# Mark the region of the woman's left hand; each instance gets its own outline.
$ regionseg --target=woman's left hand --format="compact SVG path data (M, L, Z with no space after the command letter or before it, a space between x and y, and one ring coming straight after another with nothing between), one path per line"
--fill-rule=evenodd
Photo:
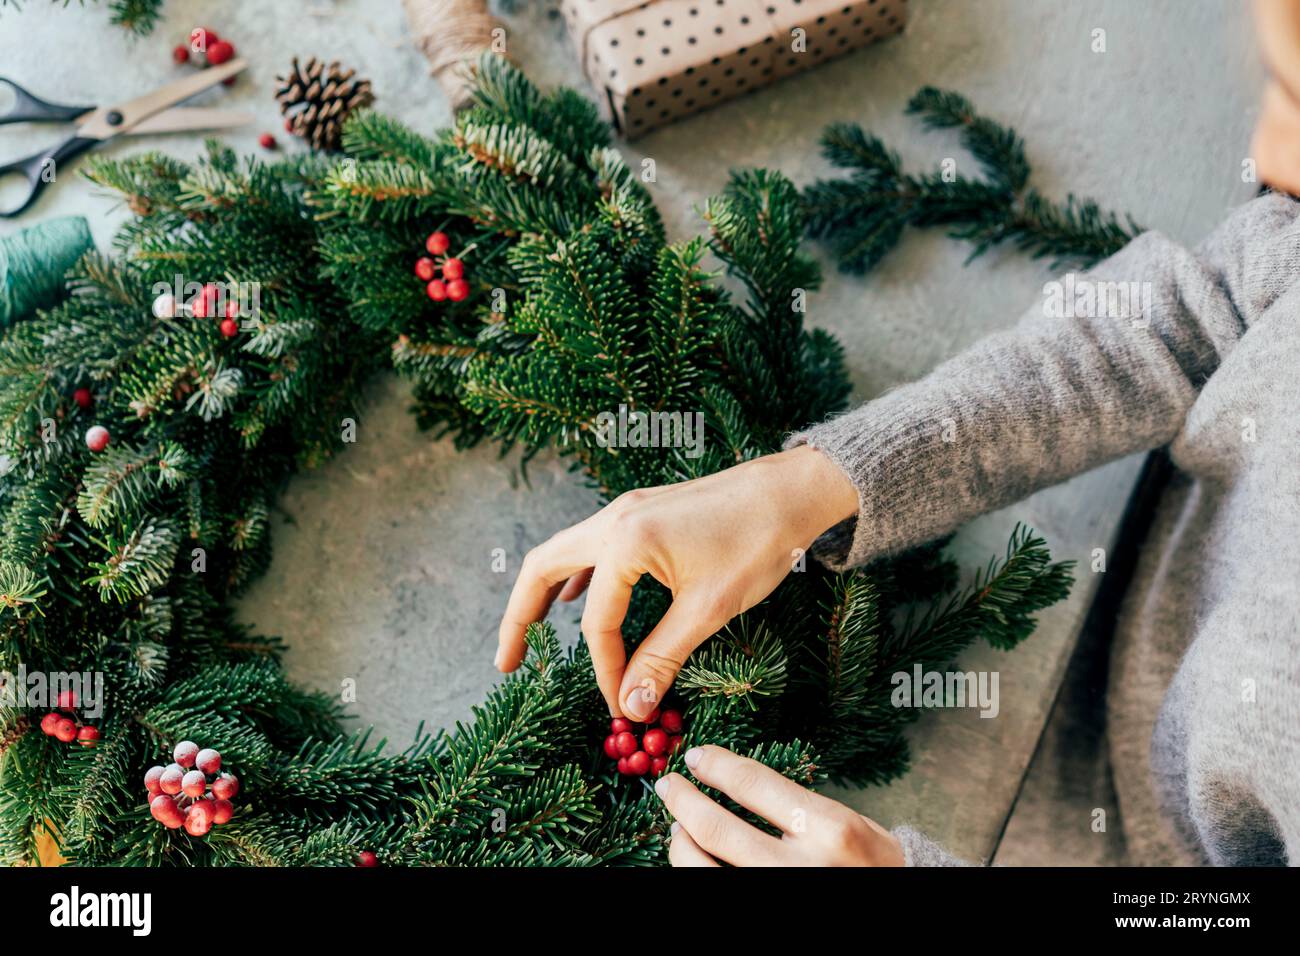
M738 866L904 866L903 851L896 839L882 827L848 807L805 788L760 763L717 746L709 745L690 749L683 757L691 773L702 783L716 789L783 832L779 838L750 825L702 793L686 777L675 773L662 776L654 788L674 817L669 857L673 866L719 866L719 861Z

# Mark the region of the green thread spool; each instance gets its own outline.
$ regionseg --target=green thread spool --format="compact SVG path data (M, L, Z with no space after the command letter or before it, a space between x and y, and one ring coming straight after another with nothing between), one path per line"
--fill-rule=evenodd
M65 274L82 255L94 247L89 227L85 217L71 216L48 220L0 239L0 329L4 329L37 310L55 304L63 297Z

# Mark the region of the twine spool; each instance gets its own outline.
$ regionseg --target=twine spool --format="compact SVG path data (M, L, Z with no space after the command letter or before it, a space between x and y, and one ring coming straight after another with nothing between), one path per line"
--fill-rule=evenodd
M453 109L457 110L467 105L471 97L470 66L493 42L493 31L501 25L487 10L487 0L403 0L403 5L417 45L430 62L430 72L442 87Z
M83 254L94 247L86 218L78 216L70 216L48 220L0 240L0 329L4 329L38 309L54 305L63 295L65 273Z

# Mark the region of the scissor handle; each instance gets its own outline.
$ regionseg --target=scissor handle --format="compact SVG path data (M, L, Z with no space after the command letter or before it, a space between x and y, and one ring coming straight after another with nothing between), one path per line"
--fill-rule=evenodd
M52 182L60 171L59 166L100 143L98 139L73 136L52 147L24 158L0 165L0 179L9 175L18 175L27 181L29 189L26 195L15 208L0 209L0 218L11 218L21 213L31 205L43 189Z
M9 110L0 115L0 125L24 122L71 122L91 111L94 107L61 105L47 102L37 97L15 82L5 77L0 77L0 85L8 86L13 92L15 100Z

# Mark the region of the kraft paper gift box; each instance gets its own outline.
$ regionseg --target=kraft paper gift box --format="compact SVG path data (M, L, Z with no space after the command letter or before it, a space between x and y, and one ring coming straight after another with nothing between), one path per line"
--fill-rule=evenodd
M901 31L908 15L906 0L591 0L564 0L563 11L585 72L600 95L608 117L625 137L635 138L655 128L769 84Z

